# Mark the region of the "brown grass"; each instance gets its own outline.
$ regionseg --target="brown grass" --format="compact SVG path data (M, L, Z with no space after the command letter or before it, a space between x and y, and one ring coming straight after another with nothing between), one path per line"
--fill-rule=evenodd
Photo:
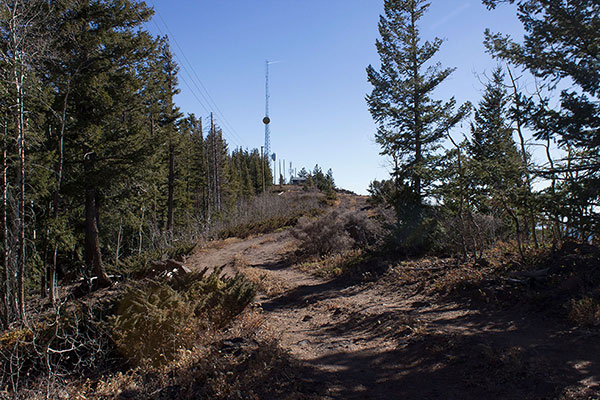
M324 278L334 278L349 274L353 271L354 268L364 260L364 251L360 249L354 249L352 250L348 250L337 253L312 261L303 262L295 265L296 267L302 271Z
M309 192L288 191L281 194L268 193L240 203L230 214L210 228L207 236L211 238L224 239L231 237L245 238L255 235L268 233L296 225L301 216L318 216L327 205L322 194Z
M586 296L580 299L571 299L568 304L568 314L569 320L579 326L588 327L596 326L600 325L600 304L590 297Z
M289 285L285 282L275 277L275 275L262 269L249 266L247 260L242 256L236 256L234 259L234 268L241 273L250 281L256 285L260 291L264 293L269 297L274 297L283 293L289 289Z

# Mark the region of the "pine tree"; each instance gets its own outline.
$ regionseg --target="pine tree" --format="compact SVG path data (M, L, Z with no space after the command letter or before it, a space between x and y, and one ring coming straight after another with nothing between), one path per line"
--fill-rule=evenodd
M164 38L159 49L160 53L159 60L162 79L158 101L160 105L160 127L166 140L168 169L167 186L167 214L166 231L172 233L173 229L175 205L176 155L177 145L181 137L178 133L175 125L177 120L181 115L178 108L174 104L173 97L180 92L177 86L177 74L179 69L173 59L169 44L168 38Z
M513 132L507 115L509 98L504 82L504 74L501 68L497 68L493 71L490 81L486 84L483 98L475 111L474 122L471 127L472 139L469 152L477 166L481 192L486 194L498 190L506 194L511 191L521 180L521 171L518 152L512 136Z
M548 143L554 139L568 155L563 162L555 162L550 159L544 175L551 178L553 182L560 180L564 182L559 189L554 182L547 195L551 202L547 210L554 215L559 208L571 225L568 234L577 231L586 240L591 232L600 233L600 213L596 210L600 198L600 105L597 100L600 93L600 35L600 4L584 0L563 1L505 0L482 0L491 10L501 3L516 3L518 7L518 16L526 32L523 43L517 43L508 36L486 30L485 44L491 54L528 70L551 90L563 79L568 79L574 84L561 91L560 111L548 108L549 99L540 96L536 111L529 121L537 139ZM558 189L564 190L563 196L557 193ZM578 200L566 202L568 198Z
M504 83L505 75L499 66L492 73L490 80L485 87L483 97L475 111L474 121L471 126L472 140L468 148L468 152L471 158L469 167L472 171L470 184L477 211L483 214L506 215L509 219L509 224L514 224L518 240L521 241L522 225L518 217L519 212L528 212L519 201L523 194L523 171L521 157L512 136L513 132L508 115L510 98Z
M371 113L378 126L376 140L382 149L381 154L390 157L393 163L392 178L398 193L402 193L402 200L419 208L428 194L434 179L432 175L432 158L437 147L450 125L451 113L455 105L454 97L446 103L432 98L433 91L453 72L454 68L442 68L441 63L431 64L432 59L442 44L442 39L436 38L431 42L421 40L418 24L430 5L423 0L386 0L384 4L385 15L380 16L379 27L380 38L376 43L381 65L378 72L372 65L367 68L368 81L373 85L373 91L366 99ZM404 205L396 204L396 210L405 209Z
M137 165L149 152L148 132L144 127L143 100L139 95L143 85L139 72L154 48L154 43L145 31L137 31L136 27L150 17L151 11L141 3L124 0L117 3L94 2L90 3L73 2L69 4L65 26L69 31L65 45L78 50L65 68L78 72L72 79L70 102L72 106L69 128L65 136L65 146L70 167L71 186L77 185L84 194L85 246L85 263L89 273L97 278L99 287L110 284L102 261L99 230L101 201L120 179L127 177L128 168Z

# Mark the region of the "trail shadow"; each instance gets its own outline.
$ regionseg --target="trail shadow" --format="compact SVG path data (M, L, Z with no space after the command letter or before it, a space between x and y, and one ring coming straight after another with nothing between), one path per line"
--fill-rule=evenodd
M482 306L475 312L467 310L468 305L442 300L440 304L419 303L424 307L416 312L409 310L355 310L333 315L328 322L308 333L311 344L322 351L322 355L304 364L311 367L310 376L328 388L324 395L337 399L476 399L487 398L512 399L577 398L585 399L600 398L600 386L595 386L600 380L600 331L573 331L558 321L543 314L537 315L517 307L502 310L489 306ZM281 308L301 308L321 299L334 297L344 285L333 281L318 285L301 287L266 304L265 311ZM358 351L346 348L354 339L364 343L384 340L388 345L380 349L374 347Z
M202 373L191 383L179 382L161 391L161 398L189 398L182 395L186 386L196 395L209 396L190 398L265 399L360 399L380 400L397 399L533 399L560 398L589 399L600 398L600 387L591 385L600 379L600 335L598 331L572 331L555 320L517 308L500 310L492 307L482 307L475 312L457 313L467 305L443 301L439 302L415 302L425 314L407 310L364 307L338 313L321 326L316 327L309 334L309 339L320 351L315 358L303 362L274 343L268 344L245 340L246 345L229 345L218 348L228 361L217 371L202 365L195 367ZM302 308L313 302L340 294L340 282L331 281L315 285L302 286L263 305L264 312L284 308ZM386 346L369 346L359 349L346 347L343 342L351 342L353 337L365 342L386 340ZM213 382L233 388L228 392L216 392L202 386ZM428 320L421 330L406 327L417 327L421 317ZM326 343L334 346L318 346Z
M323 300L340 297L340 290L348 286L338 281L328 281L312 285L302 285L290 290L283 294L267 301L262 304L263 310L267 312L279 309L286 309L303 308Z
M600 391L598 386L586 389L583 384L579 393L565 394L567 390L585 380L598 382L600 375L600 342L597 335L592 339L583 335L575 335L541 322L538 318L513 320L509 314L495 315L492 323L481 315L458 317L452 322L458 326L469 328L454 332L444 332L433 329L423 335L413 335L407 340L396 340L396 348L379 351L375 349L351 352L343 349L326 353L311 362L312 366L318 366L319 376L324 382L330 382L335 392L334 398L347 399L359 398L370 399L470 399L493 398L520 399L556 398L563 394L569 398L598 398ZM351 324L354 316L333 324L318 333L334 336L353 330L369 340L384 336L385 329L374 327L375 319L387 318L386 323L393 321L393 316L378 315L360 320L363 326Z
M289 260L289 257L284 257L283 259L279 259L268 262L255 264L250 264L247 266L254 268L264 269L270 271L276 271L288 268L294 264Z

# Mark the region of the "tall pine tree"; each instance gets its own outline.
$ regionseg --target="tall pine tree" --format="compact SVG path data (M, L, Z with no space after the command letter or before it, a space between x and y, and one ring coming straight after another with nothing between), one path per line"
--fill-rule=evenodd
M381 38L375 43L380 57L381 65L378 71L372 66L367 67L368 80L373 86L373 91L366 98L371 114L378 125L376 140L382 149L381 154L389 156L393 163L392 177L395 187L397 200L395 205L397 212L411 208L420 208L435 179L432 172L433 156L448 128L458 120L451 115L456 103L453 97L447 102L433 99L432 95L435 89L453 72L454 68L442 68L441 64L431 62L443 42L437 37L432 42L421 40L418 24L430 5L423 0L386 0L384 4L385 15L380 16L379 31Z

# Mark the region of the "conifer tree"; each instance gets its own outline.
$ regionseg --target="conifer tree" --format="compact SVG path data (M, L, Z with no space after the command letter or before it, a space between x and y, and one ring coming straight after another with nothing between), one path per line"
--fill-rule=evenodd
M379 26L380 39L375 43L382 63L378 71L372 65L367 68L368 81L373 85L373 91L366 98L371 114L378 125L376 140L382 149L381 154L390 157L393 163L392 177L399 200L404 204L395 204L396 210L405 209L409 203L419 208L428 194L434 181L432 161L436 148L450 126L449 122L455 103L454 97L446 103L432 98L433 91L453 72L454 68L442 68L441 63L431 63L443 41L437 37L432 41L422 41L419 30L418 24L430 5L423 0L386 0L384 4L385 14L380 17Z
M478 173L474 178L479 184L477 188L480 193L485 196L490 196L494 191L505 196L515 188L521 180L521 171L518 152L512 136L513 130L507 115L509 98L504 83L504 74L501 68L496 68L492 73L490 81L486 84L483 98L475 111L474 122L471 126L472 140L469 151Z
M127 176L128 167L138 164L149 152L148 132L143 125L143 102L139 95L142 84L139 72L155 45L148 34L135 28L150 17L151 11L140 2L125 0L116 3L96 2L71 2L67 15L71 18L64 24L70 31L68 46L78 50L65 68L80 72L73 79L71 86L72 121L65 138L65 148L69 149L68 160L71 183L78 186L84 193L85 247L85 263L89 273L97 278L99 287L111 284L102 261L99 232L100 212L100 202L119 179Z
M178 133L175 125L177 120L181 115L178 108L174 104L173 97L180 92L177 86L177 74L179 69L173 59L169 44L168 38L164 38L159 48L160 54L158 59L160 64L162 80L159 93L160 117L160 127L163 132L163 136L166 140L168 172L167 181L167 213L166 231L172 233L174 223L176 172L176 158L177 144L181 137Z
M528 70L552 91L557 83L566 78L572 82L567 89L562 90L560 96L560 110L553 110L548 107L549 99L540 95L537 111L530 120L530 126L535 129L535 138L548 142L555 140L567 154L566 159L555 163L551 158L544 174L554 181L560 180L564 196L559 196L555 191L558 187L553 183L548 198L556 203L549 206L551 214L560 208L571 225L568 233L579 232L581 238L587 238L591 232L600 233L600 214L597 209L600 198L600 106L597 99L600 94L600 35L600 6L598 2L583 0L566 1L502 0L482 0L491 10L501 3L514 3L518 4L517 15L526 32L522 43L517 43L508 36L486 30L485 44L491 54ZM567 200L577 198L576 202Z
M518 217L519 211L526 212L521 206L519 198L523 197L523 170L520 156L513 138L513 132L508 115L510 98L504 83L504 71L499 67L494 70L490 79L485 88L483 97L475 111L474 121L471 126L472 140L468 148L468 152L470 156L471 180L470 184L478 211L483 214L504 215L509 218L508 223L514 225L518 240L521 240L522 224Z

